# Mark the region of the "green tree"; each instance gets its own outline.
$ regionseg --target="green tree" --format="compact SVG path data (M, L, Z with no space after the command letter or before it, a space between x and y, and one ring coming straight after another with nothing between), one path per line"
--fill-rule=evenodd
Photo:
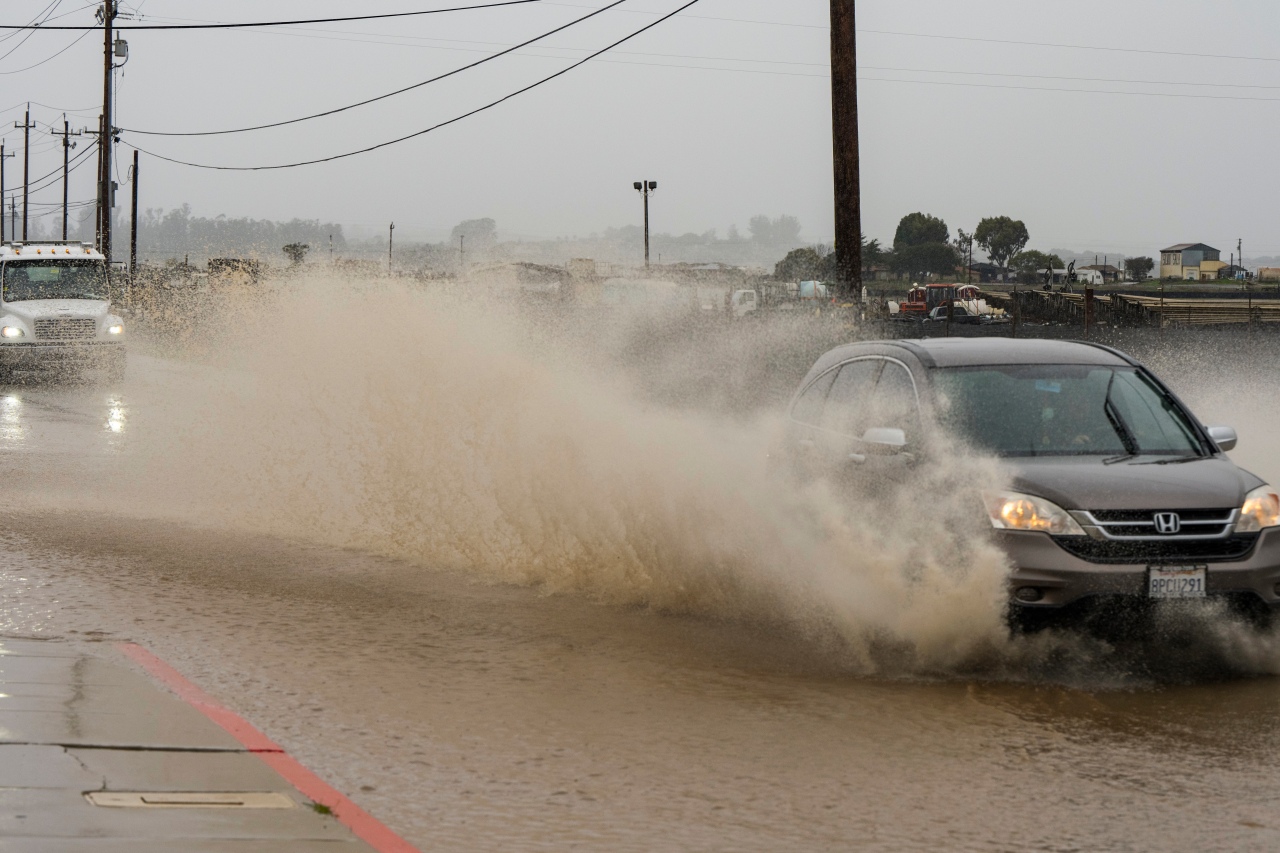
M1010 266L1018 275L1021 282L1028 283L1035 283L1043 280L1042 271L1046 269L1063 269L1067 266L1057 254L1048 254L1035 250L1026 250L1019 253L1010 259Z
M748 225L752 240L758 243L778 245L779 244L794 244L800 242L800 235L801 225L797 217L783 214L774 220L761 214L750 219Z
M960 262L960 255L953 246L945 242L933 242L916 245L905 246L894 251L892 265L895 270L912 277L918 274L925 275L932 273L947 275L953 274Z
M780 261L775 265L774 278L780 281L796 281L817 280L826 264L824 258L814 248L807 247L792 250ZM833 258L835 253L831 253L826 257Z
M1154 260L1150 257L1141 256L1126 259L1125 264L1126 269L1133 274L1136 281L1140 282L1146 279L1152 271L1155 265Z
M1029 235L1024 222L1005 216L983 218L974 232L974 240L987 254L993 264L1007 269L1010 259L1022 251L1029 240Z
M947 243L949 239L949 231L945 222L937 217L919 212L906 215L901 219L894 237L894 250L898 251L906 247L937 243Z
M292 265L297 265L301 264L310 248L309 244L301 243L291 243L282 247L282 251L289 259Z

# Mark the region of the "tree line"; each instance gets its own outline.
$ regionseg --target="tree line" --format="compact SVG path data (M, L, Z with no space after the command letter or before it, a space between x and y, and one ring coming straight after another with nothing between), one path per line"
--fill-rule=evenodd
M1042 280L1044 270L1059 270L1067 267L1060 255L1025 249L1031 237L1024 222L1007 216L986 217L970 233L958 228L954 239L944 219L921 212L914 212L902 217L896 230L892 247L884 248L877 239L862 238L862 263L864 275L886 268L907 279L924 278L932 274L945 276L958 275L973 264L973 251L975 246L983 251L991 264L998 268L1003 279L1032 283ZM822 246L795 249L775 266L775 277L781 280L834 280L836 273L836 252ZM1125 265L1141 281L1149 275L1154 265L1153 259L1146 257L1126 258Z

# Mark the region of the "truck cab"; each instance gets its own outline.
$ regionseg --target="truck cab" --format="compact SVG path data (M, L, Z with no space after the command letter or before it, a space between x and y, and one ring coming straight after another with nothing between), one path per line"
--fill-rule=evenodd
M123 320L111 311L107 259L87 243L60 241L0 243L0 373L11 374L14 369L65 370L81 367L102 367L112 379L124 378L126 352Z

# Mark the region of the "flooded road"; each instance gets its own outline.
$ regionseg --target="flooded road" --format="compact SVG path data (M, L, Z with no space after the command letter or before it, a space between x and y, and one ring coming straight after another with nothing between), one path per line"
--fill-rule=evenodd
M584 374L566 381L555 340L510 344L547 362L467 348L463 334L477 327L414 318L428 343L400 332L378 311L383 337L328 358L318 349L277 349L216 363L135 355L122 385L32 383L0 389L0 633L91 641L132 639L147 645L423 850L1236 850L1280 847L1280 738L1280 642L1209 617L1133 649L1061 636L1009 642L999 629L1000 563L977 542L959 546L915 525L873 535L818 517L829 496L773 491L750 461L766 427L669 411L616 374L618 392ZM1257 429L1272 413L1256 408L1240 426L1246 460L1262 477L1280 475ZM1183 387L1166 374L1208 421L1240 400L1213 382ZM860 579L834 572L854 552ZM801 535L791 509L822 529ZM894 568L910 564L914 580L900 583Z

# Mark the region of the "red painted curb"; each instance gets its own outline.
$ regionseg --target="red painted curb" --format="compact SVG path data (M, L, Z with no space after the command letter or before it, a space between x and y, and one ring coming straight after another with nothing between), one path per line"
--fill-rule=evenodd
M179 697L228 732L250 752L256 755L284 778L311 801L329 808L338 820L352 830L355 835L381 853L421 853L411 845L287 754L283 749L244 719L220 705L210 696L149 650L135 643L118 643L118 648Z

